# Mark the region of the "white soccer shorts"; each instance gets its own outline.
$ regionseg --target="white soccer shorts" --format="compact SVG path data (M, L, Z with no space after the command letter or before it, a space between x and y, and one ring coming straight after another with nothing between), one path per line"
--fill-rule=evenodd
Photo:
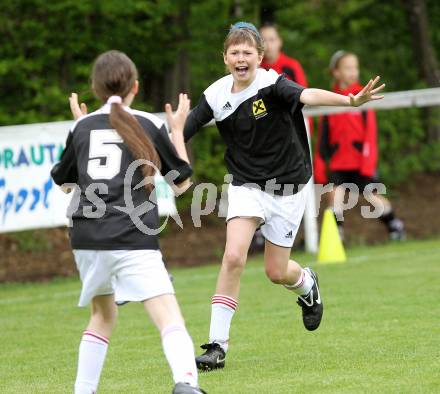
M254 217L261 220L261 231L266 240L278 246L285 247L292 247L304 213L307 196L310 188L306 185L303 189L294 195L282 196L267 193L257 188L242 186L235 186L231 184L228 190L228 212L226 222L237 217Z
M82 283L82 288L78 306L87 306L95 296L114 294L116 303L143 301L163 294L174 294L174 289L164 265L161 252L157 250L81 250L77 249L73 251Z

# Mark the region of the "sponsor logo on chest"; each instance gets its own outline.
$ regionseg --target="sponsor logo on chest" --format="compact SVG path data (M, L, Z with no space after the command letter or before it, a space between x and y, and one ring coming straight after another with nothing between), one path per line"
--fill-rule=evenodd
M265 105L262 99L261 99L254 101L252 104L252 108L253 114L255 117L255 119L259 119L267 115L267 110Z

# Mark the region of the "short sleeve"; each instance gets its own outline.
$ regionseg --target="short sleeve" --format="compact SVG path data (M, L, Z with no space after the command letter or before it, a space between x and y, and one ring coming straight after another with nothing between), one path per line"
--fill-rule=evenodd
M73 133L69 131L69 134L67 138L66 145L64 149L59 162L55 164L51 171L51 175L55 183L60 186L66 183L77 183L78 179L77 163L76 156L73 144Z
M159 155L161 162L161 173L164 177L171 171L177 171L178 175L173 181L176 185L184 181L192 175L192 168L188 163L179 157L175 148L171 141L165 126L164 124L155 134L154 143L156 149Z
M302 109L303 105L300 100L301 93L306 88L294 82L289 80L282 74L275 83L274 88L274 92L276 97L283 103L293 112L297 111Z

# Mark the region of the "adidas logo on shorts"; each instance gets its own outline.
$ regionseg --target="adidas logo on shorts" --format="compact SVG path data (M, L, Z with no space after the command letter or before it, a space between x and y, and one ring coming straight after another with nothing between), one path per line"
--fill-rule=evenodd
M292 230L288 232L285 236L285 238L292 238L293 236Z
M229 100L222 108L222 110L232 110L232 106L229 102Z

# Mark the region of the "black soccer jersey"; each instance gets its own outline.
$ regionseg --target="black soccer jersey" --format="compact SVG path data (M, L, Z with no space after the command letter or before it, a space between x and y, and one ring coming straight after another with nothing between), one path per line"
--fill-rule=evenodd
M280 186L279 190L275 190L275 194L288 194L297 193L299 185L306 184L311 176L311 162L307 134L301 108L300 95L304 88L272 70L258 69L255 80L245 90L232 94L233 77L228 75L218 80L205 90L197 106L192 110L187 119L184 132L186 141L190 139L202 126L214 118L219 131L226 144L225 160L229 173L233 175L232 185L241 185L247 183L254 183L265 189L266 182L275 183Z
M106 104L99 110L81 118L74 124L68 136L65 148L60 161L53 168L51 174L56 184L74 183L78 185L77 192L72 201L73 208L72 221L73 225L70 229L72 249L112 250L119 249L159 249L158 237L146 228L154 230L160 227L157 205L151 202L149 195L144 186L134 189L143 179L141 167L134 165L134 159L118 133L109 124L110 105ZM174 181L176 185L192 175L192 170L188 163L178 157L176 150L172 144L163 121L151 114L123 107L134 115L152 141L161 159L161 173L165 175L172 170L176 170L178 174ZM144 204L141 214L137 216L133 209ZM136 225L136 216L140 224Z

